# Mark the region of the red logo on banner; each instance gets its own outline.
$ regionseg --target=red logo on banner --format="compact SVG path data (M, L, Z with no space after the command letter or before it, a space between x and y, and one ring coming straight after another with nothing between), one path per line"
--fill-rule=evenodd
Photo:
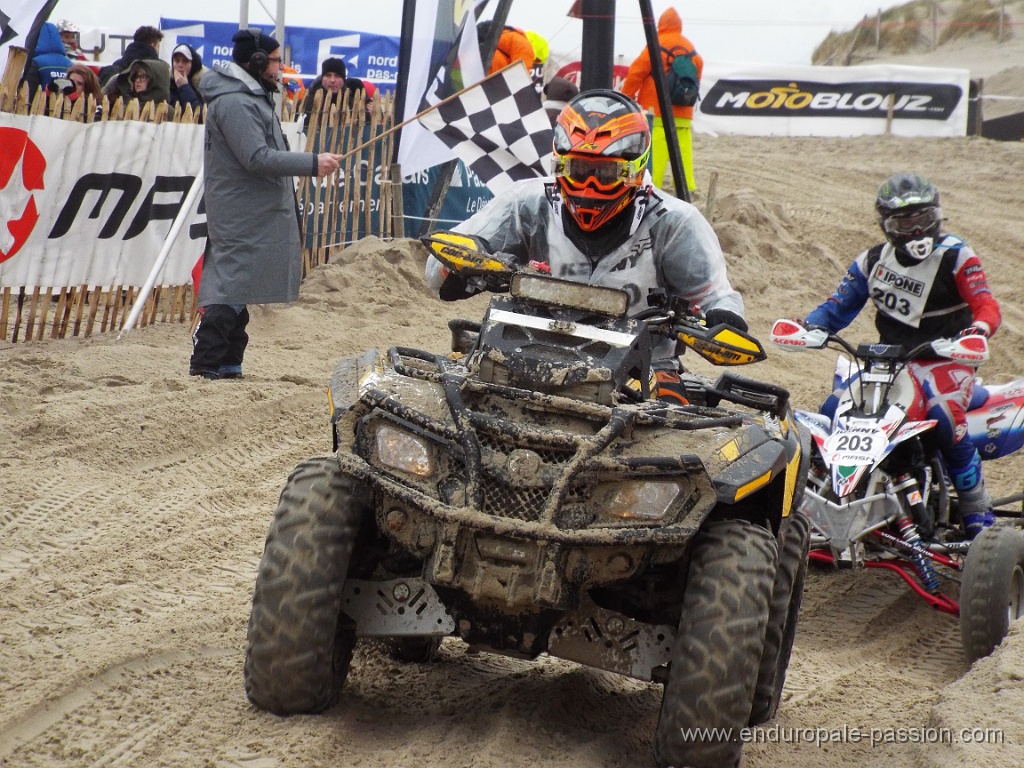
M575 61L566 64L559 69L555 76L565 78L579 87L580 79L581 62ZM628 74L628 66L621 64L615 64L613 67L613 89L620 90L624 81Z
M0 236L0 263L14 256L26 242L39 218L33 191L43 189L46 160L39 148L31 141L25 131L13 128L0 128L0 189L12 202L3 213L9 218L2 223L10 234L10 239ZM21 169L20 177L15 180L14 175L20 163Z

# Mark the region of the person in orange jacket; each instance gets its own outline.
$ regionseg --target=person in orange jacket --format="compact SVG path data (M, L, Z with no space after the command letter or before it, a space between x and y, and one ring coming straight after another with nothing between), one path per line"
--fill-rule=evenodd
M668 163L668 152L654 80L651 75L652 68L649 51L645 47L631 64L621 89L623 93L635 99L645 111L653 112L651 173L655 183L661 187ZM673 110L679 146L689 192L695 192L695 187L692 154L692 130L693 107L675 106ZM680 46L685 52L696 51L693 43L682 34L682 21L676 10L670 7L660 17L658 23L658 37L661 48L670 50ZM693 58L699 77L703 71L703 59L697 53ZM664 72L668 70L668 55L662 49L661 61Z
M535 53L532 44L524 31L507 25L502 31L498 41L488 73L492 74L517 60L522 60L528 72L532 69L535 59ZM477 24L477 33L480 46L482 51L488 37L491 24L490 19Z

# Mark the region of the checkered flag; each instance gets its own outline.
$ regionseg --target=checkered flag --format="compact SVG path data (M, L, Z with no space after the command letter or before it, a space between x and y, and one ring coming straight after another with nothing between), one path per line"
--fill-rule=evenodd
M552 144L551 124L535 88L522 62L518 61L443 101L417 116L420 123L439 138L495 193L519 180L548 175Z

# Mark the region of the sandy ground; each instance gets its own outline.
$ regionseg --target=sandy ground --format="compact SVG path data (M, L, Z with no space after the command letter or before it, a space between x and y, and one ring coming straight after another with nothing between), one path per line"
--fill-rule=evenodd
M254 309L245 380L212 382L187 378L188 328L167 324L135 331L118 343L112 336L0 345L0 766L180 766L184 768L563 766L649 766L661 689L549 659L527 662L468 652L458 641L447 641L435 664L399 665L371 644L358 648L343 703L323 716L279 718L254 709L245 699L241 672L252 587L266 532L283 480L298 461L330 451L325 385L338 358L374 346L406 345L443 351L448 317L480 317L482 299L447 306L431 298L421 280L423 253L406 241L388 245L369 239L309 276L298 303ZM949 229L966 237L982 256L1005 318L983 377L994 382L1024 376L1023 230L1020 223L1024 145L979 140L698 138L695 149L700 206L716 188L712 218L728 256L733 282L745 296L753 332L766 339L773 318L803 314L828 294L856 253L879 238L870 207L879 182L896 170L917 169L940 185ZM746 749L744 766L1010 767L1024 764L1024 630L1019 621L996 654L967 668L955 619L928 609L894 575L812 569L778 726ZM798 407L814 408L827 391L832 353L771 353L768 361L744 372L788 386ZM987 478L997 496L1023 490L1024 455L987 465ZM964 743L961 728L997 730L987 743ZM859 319L849 336L871 338L870 325ZM938 744L931 728L952 729Z

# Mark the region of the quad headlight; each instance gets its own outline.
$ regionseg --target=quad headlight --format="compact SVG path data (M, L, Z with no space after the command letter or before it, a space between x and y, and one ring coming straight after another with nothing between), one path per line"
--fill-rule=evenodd
M594 500L599 510L595 525L624 525L640 523L660 523L669 522L673 506L683 490L682 484L677 480L634 480L621 482L600 484L594 496Z
M375 442L377 458L383 465L403 472L421 477L429 477L435 473L435 461L427 441L411 433L390 424L383 424L377 429Z

